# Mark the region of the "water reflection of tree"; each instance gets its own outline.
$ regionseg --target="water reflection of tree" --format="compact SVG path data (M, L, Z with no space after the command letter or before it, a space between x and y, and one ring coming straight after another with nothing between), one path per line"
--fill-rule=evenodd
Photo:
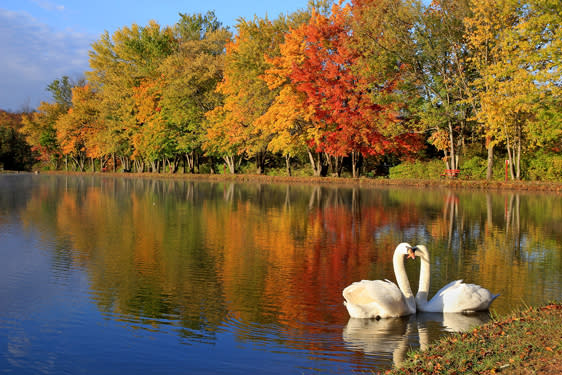
M553 204L557 200L541 199L533 195L524 195L514 192L502 194L447 191L443 196L442 215L431 215L427 220L428 233L418 233L419 241L430 242L432 250L432 261L439 266L437 272L433 277L436 290L446 282L460 278L479 283L492 289L500 285L503 290L496 290L504 296L495 305L504 303L503 309L508 310L512 301L535 303L539 303L549 298L557 298L544 283L559 283L561 262L560 257L560 246L553 239L561 236L552 231L551 224L560 214L560 205ZM534 265L539 258L549 257L551 261L538 263L545 268L546 274L537 271ZM541 226L534 224L544 222L553 212L549 210L547 216L540 205L545 203L555 211L551 219ZM559 280L548 281L553 276Z
M203 278L196 271L203 266L211 272L216 262L201 244L198 218L192 214L193 206L206 191L194 191L193 185L183 186L166 181L96 180L85 188L84 180L80 179L61 189L58 182L41 186L28 203L24 216L31 223L47 226L54 236L63 239L68 238L67 244L56 249L73 249L62 254L73 258L69 261L76 267L84 268L89 274L93 297L101 310L116 318L134 324L141 323L136 319L141 319L144 324L170 324L171 320L179 318L186 329L183 333L206 331L208 326L217 326L226 317L226 308L220 303L221 287L219 277ZM179 207L170 199L178 194L187 198ZM59 202L52 210L41 210L45 202ZM202 294L204 289L209 295Z
M549 285L560 285L560 234L554 233L556 220L562 219L560 204L514 193L505 195L450 191L445 193L416 190L290 185L242 185L231 183L207 183L187 181L96 178L52 179L34 189L21 218L29 225L38 225L48 241L58 241L57 256L68 259L67 264L83 268L89 274L93 297L101 310L132 325L180 325L184 336L203 339L235 321L238 337L247 340L260 339L251 324L276 327L278 339L290 346L329 350L333 343L297 340L304 334L320 334L330 327L346 320L348 315L342 305L341 291L346 284L362 279L393 279L392 252L398 242L428 243L435 266L432 284L435 290L448 281L460 278L479 283L501 293L510 302L527 293L526 285L533 285L535 298L547 297ZM419 272L415 263L407 265L415 289ZM539 215L547 201L550 218Z

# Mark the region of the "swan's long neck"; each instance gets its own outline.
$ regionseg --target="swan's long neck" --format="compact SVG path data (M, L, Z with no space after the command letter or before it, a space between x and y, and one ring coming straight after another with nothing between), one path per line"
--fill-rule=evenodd
M430 288L430 267L429 254L426 247L422 245L418 245L416 252L420 254L421 264L420 276L419 281L418 291L415 298L418 307L427 304L429 290Z
M398 286L406 298L406 301L411 312L415 313L416 309L416 305L413 293L411 289L408 277L405 270L404 261L404 255L397 249L394 254L393 259L393 265Z

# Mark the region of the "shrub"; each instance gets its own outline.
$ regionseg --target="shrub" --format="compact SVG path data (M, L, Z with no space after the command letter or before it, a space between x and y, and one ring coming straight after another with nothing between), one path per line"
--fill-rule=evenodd
M485 179L487 170L487 160L483 159L483 157L475 156L470 159L466 160L465 162L461 163L461 174L462 178L470 179L472 180Z
M527 168L526 174L529 180L536 181L562 181L562 155L543 152L535 153L534 157L526 160Z
M441 174L445 168L444 162L440 160L433 160L425 162L420 161L410 162L404 162L396 166L390 168L389 173L389 178L394 179L439 179Z

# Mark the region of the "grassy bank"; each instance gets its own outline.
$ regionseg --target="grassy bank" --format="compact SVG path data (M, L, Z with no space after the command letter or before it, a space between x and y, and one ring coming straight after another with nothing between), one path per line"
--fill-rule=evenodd
M107 176L115 176L129 178L158 178L209 181L222 181L268 183L326 184L331 185L343 185L368 187L385 186L439 187L452 188L486 190L542 191L562 193L562 182L496 181L455 179L444 178L439 180L411 179L368 178L322 177L273 176L252 174L189 174L177 173L173 174L167 173L124 173L98 172L94 173L88 172L70 172L59 171L55 172L40 172L48 174L88 175Z
M553 303L537 308L530 308L512 313L512 315L495 319L490 323L477 328L468 333L460 333L445 337L433 345L425 352L416 351L411 353L401 368L387 371L386 374L397 375L430 374L493 374L497 373L516 374L562 374L562 304Z

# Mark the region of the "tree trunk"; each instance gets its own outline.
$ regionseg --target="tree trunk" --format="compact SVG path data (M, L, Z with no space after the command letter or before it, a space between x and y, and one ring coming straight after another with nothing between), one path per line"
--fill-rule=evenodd
M454 143L454 139L452 123L449 119L448 124L449 132L450 152L450 157L449 162L450 162L448 170L449 169L457 169L458 161L458 157L456 156Z
M308 154L310 163L313 170L313 175L315 176L319 176L319 166L316 164L318 164L314 158L314 157L310 149L307 150Z
M354 150L354 151L351 152L352 160L352 176L353 178L357 178L357 172L358 156L358 152Z
M491 137L487 137L486 141L486 145L488 153L487 162L487 171L486 178L489 182L492 178L493 174L493 163L494 161L493 152L494 147L491 143Z
M337 177L341 177L341 175L343 168L343 157L334 156L333 159L333 163L329 163L329 167L330 169L331 175L336 175ZM329 157L326 159L331 160L332 158L333 157Z
M168 173L173 174L174 174L177 172L179 163L179 159L176 155L173 159L167 158L165 159L165 163L167 163L168 169Z
M520 181L521 175L521 168L520 164L521 156L521 142L522 144L521 137L521 127L518 123L517 132L517 141L516 168L516 179Z
M285 156L286 166L286 171L288 176L292 176L291 163L291 159L290 154L286 154Z
M338 177L341 177L343 169L344 164L343 161L343 157L340 157L338 162L337 164L337 168L336 173Z
M75 169L79 170L80 172L84 172L85 167L85 163L83 158L79 156L72 158L75 163Z
M507 137L506 141L507 147L506 146L507 149L509 165L508 167L511 178L513 181L515 178L513 164L513 157L512 146L510 141L508 137Z
M210 169L210 174L216 174L217 172L215 168L215 159L212 155L209 159Z
M265 173L265 158L266 154L265 151L258 151L256 154L256 172L257 174L261 174Z
M307 151L311 164L313 171L314 176L325 176L327 172L327 166L323 159L322 154L320 153L316 153L317 157L317 159L315 159L313 154L311 150L307 148Z
M194 168L195 154L193 151L189 153L186 153L186 157L187 163L189 169L189 173L193 174L194 172Z
M236 173L235 156L225 155L227 156L223 156L223 160L224 160L227 166L229 171L231 174L235 174Z

